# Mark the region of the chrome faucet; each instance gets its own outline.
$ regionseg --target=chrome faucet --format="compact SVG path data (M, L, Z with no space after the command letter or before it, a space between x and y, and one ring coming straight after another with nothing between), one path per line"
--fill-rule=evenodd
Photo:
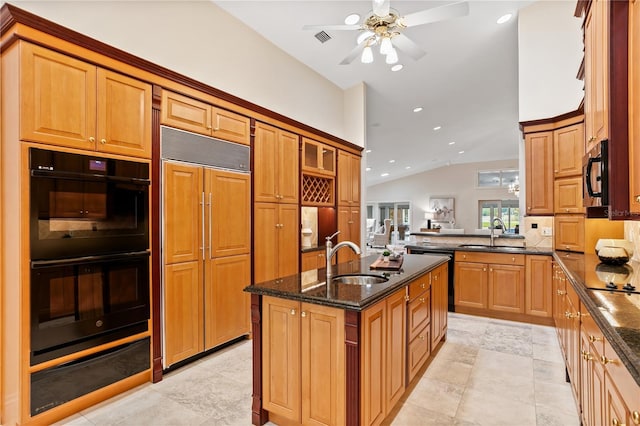
M494 218L491 223L490 232L491 233L490 240L490 246L493 247L494 245L495 234L495 230L494 225L496 221L501 225L504 234L505 230L506 232L506 227L502 219L498 217L494 217Z
M350 247L357 255L361 255L361 250L358 245L350 241L344 241L340 242L334 247L331 241L334 237L340 233L340 231L335 232L332 236L326 237L326 281L328 286L331 279L332 274L331 267L331 262L332 258L339 249L346 246Z

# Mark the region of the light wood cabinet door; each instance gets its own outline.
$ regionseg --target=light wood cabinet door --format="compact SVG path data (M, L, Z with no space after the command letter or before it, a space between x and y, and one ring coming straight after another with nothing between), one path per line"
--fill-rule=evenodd
M454 281L455 286L454 297L456 306L487 309L487 265L478 263L456 262L455 265Z
M272 202L297 204L299 196L299 149L298 136L296 135L262 123L257 123L255 132L254 155L254 202Z
M338 182L338 204L345 205L360 204L360 157L354 155L343 151L338 151L338 174L337 178Z
M553 152L554 174L555 179L574 176L582 176L582 161L585 151L584 124L579 123L574 125L569 126L559 129L553 131L553 142L554 148Z
M488 270L488 306L489 310L516 313L524 313L525 309L525 272L523 266L490 264Z
M340 232L337 237L338 242L347 241L353 242L360 246L360 210L359 206L353 205L351 206L338 206L338 229ZM337 254L338 262L346 262L360 259L360 255L358 255L349 248L342 248Z
M99 151L122 155L151 158L151 116L152 90L151 85L126 76L98 68L97 75L97 122L96 149Z
M263 408L269 411L284 417L297 423L301 422L301 378L300 303L289 300L263 296L262 301L262 336L264 343L262 347Z
M203 171L201 167L165 162L164 167L164 240L165 264L171 264L203 259L202 250L205 244L202 229L202 222L204 214Z
M336 174L336 149L332 147L307 138L302 138L302 170L305 171L333 176Z
M407 360L408 382L409 384L413 380L428 358L430 354L430 344L431 340L429 323L419 330L415 338L411 340L408 346Z
M554 213L584 213L583 200L583 184L582 177L568 177L554 180Z
M209 104L181 95L169 91L163 90L162 93L161 123L173 127L197 133L210 135L211 131L211 107Z
M588 152L597 142L608 138L609 82L609 57L608 0L594 0L589 9L589 13L585 19L584 30L585 55L584 59L585 67L585 133Z
M550 256L526 255L525 305L525 314L549 318L553 316L552 308L552 262Z
M302 424L309 425L332 425L339 426L345 423L346 408L345 397L346 388L345 369L345 331L344 310L312 304L302 303L300 307L301 313L301 342Z
M630 196L630 210L637 213L640 212L640 1L634 0L629 2L629 74L629 174Z
M165 347L164 354L166 365L170 365L188 358L203 351L204 347L203 328L203 309L202 264L199 260L165 266L164 283L164 313L165 335L164 343Z
M250 120L249 118L233 112L213 106L211 109L211 124L212 122L211 136L220 139L243 144L248 145L250 144Z
M250 284L250 254L246 254L224 257L207 261L204 280L204 351L241 336L249 334L250 330L250 295L242 290Z
M411 341L418 336L418 334L423 332L424 327L430 324L431 320L431 291L428 289L409 302L408 307L408 340Z
M213 169L205 169L205 201L207 208L205 221L207 225L206 238L208 239L209 257L219 257L250 253L251 247L251 188L250 175L245 173L238 173Z
M406 289L403 288L386 298L387 323L386 338L386 349L387 353L386 360L386 403L387 411L394 407L404 393L406 386L405 382L406 374L406 350L407 344L406 335Z
M89 150L95 149L96 131L96 67L92 65L29 43L21 43L20 108L20 139Z
M553 146L552 142L553 138L553 132L548 131L546 132L533 133L525 135L525 158L526 180L526 215L553 215Z
M326 267L326 256L324 250L319 250L317 251L305 252L301 254L301 272L309 271L310 270L321 269ZM332 262L332 264L335 264L335 257Z
M447 328L448 298L448 264L443 264L431 273L431 328L432 348L445 336Z
M386 319L386 301L383 300L361 312L361 338L362 342L361 355L361 421L363 425L369 425L380 424L386 415L386 396L385 387L386 379L385 375L387 354L385 341Z
M254 281L258 283L278 278L278 238L279 234L278 219L279 215L278 208L278 204L272 203L255 203L254 206L254 238Z
M555 250L564 250L569 251L584 252L584 217L580 215L556 215L554 219L555 245Z
M300 224L299 219L299 206L291 204L283 204L279 206L278 217L279 217L278 240L278 248L277 252L278 260L278 276L281 277L292 275L298 273L299 237Z

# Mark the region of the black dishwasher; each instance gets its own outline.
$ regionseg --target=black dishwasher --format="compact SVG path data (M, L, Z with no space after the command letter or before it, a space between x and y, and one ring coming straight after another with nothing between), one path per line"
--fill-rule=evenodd
M448 312L455 312L454 295L454 254L455 250L454 247L449 247L445 245L406 245L405 248L408 254L419 254L442 255L449 256L448 267Z

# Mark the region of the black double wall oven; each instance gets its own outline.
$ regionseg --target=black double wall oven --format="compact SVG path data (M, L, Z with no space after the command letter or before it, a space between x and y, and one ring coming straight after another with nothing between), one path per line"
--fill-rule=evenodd
M30 226L31 280L30 287L31 365L146 331L150 313L149 278L149 167L146 163L30 148Z

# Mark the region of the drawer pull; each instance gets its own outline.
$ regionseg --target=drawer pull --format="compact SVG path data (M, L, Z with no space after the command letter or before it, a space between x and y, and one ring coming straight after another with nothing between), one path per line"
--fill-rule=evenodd
M295 309L291 309L290 314L292 315L296 315L296 311Z
M637 425L640 425L640 412L638 411L633 411L632 416L633 423Z
M421 283L420 287L423 289L425 289L426 285L425 283Z
M602 341L602 337L600 337L593 335L589 335L588 340L593 343L593 342Z
M608 363L617 364L618 362L618 360L612 359L607 358L605 355L602 355L600 360L603 365L610 364Z
M561 296L566 294L566 292L561 290L557 290L557 295Z
M419 335L419 337L421 340L425 340L425 336L423 335Z
M301 313L301 317L305 318L307 314L306 315L306 311L302 311Z
M593 358L593 356L588 352L583 350L581 353L583 360L587 361L591 361Z
M615 426L626 426L625 423L621 423L617 418L614 418L612 421L612 425Z

